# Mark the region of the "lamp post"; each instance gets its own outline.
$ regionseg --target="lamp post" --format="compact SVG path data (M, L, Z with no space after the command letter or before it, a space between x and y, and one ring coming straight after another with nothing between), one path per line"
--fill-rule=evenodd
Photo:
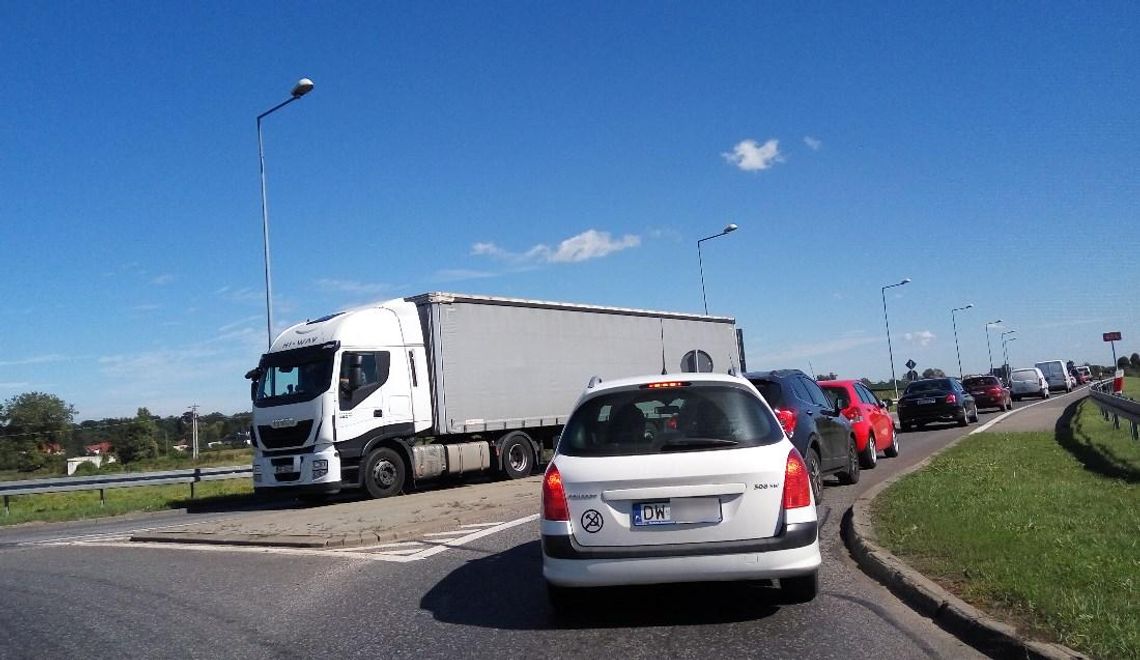
M955 314L957 311L961 311L969 309L973 307L972 302L962 307L952 308L952 321L955 341L956 353L959 366L960 375L960 379L964 377L960 355L959 343L956 328L956 319Z
M1010 343L1017 340L1017 337L1011 337L1007 339L1003 338L1002 345L1003 343L1003 358L1005 361L1006 383L1008 387L1011 383L1011 376L1012 370L1010 366L1007 345Z
M987 345L987 350L989 358L989 375L992 375L993 370L992 359L992 351L990 347L990 341L989 328L993 325L999 324L1003 321L1000 319L994 321L988 322L985 326Z
M273 324L269 237L269 227L267 203L267 192L262 133L262 119L277 110L302 97L313 89L314 84L309 78L301 78L292 89L290 98L257 116L257 125L259 156L263 229L264 268L266 287L267 323L268 344L271 348L273 337L272 330Z
M889 324L885 295L885 291L890 288L901 286L911 282L911 278L905 278L897 283L881 287L882 298L886 331L891 369L891 376L895 394L895 400L898 401L898 391L893 358L893 350L890 337Z
M704 308L704 312L706 316L708 315L707 300L705 288L705 284L703 274L703 261L701 253L701 243L705 241L725 235L738 229L738 225L729 223L720 233L700 239L697 241L702 293L702 297Z

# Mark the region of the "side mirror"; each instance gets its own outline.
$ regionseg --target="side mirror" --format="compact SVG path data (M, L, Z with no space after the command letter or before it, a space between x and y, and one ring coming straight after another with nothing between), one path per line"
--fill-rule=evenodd
M891 398L887 398L882 400L881 405L884 409L890 409L895 402Z

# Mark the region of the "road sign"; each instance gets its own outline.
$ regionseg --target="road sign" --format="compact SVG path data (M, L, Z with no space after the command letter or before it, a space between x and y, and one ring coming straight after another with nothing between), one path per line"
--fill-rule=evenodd
M912 360L914 359L909 359L905 364L905 365L908 369L912 370L918 365Z
M905 376L908 381L915 381L919 379L919 374L915 371L912 370L907 372Z
M1116 331L1114 332L1109 332L1103 333L1103 341L1108 342L1117 341L1121 341L1121 331Z

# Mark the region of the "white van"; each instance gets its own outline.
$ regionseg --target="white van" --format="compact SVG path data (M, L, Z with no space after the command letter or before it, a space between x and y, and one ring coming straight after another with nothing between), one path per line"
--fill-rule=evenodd
M1035 367L1040 369L1046 380L1050 390L1063 390L1067 392L1071 391L1073 386L1064 361L1060 360L1049 360L1036 363Z

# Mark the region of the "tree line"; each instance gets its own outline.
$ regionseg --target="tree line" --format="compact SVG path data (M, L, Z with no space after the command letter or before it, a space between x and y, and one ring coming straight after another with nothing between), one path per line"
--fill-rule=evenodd
M188 415L163 417L154 415L145 407L138 408L135 416L128 418L108 418L75 422L76 411L72 405L55 395L42 392L28 392L11 397L0 404L0 470L36 471L67 457L88 455L87 447L108 448L120 462L127 463L176 453L175 446L190 440L192 421ZM231 438L248 431L251 421L250 413L231 415L214 412L198 416L199 446L204 449L209 443Z

